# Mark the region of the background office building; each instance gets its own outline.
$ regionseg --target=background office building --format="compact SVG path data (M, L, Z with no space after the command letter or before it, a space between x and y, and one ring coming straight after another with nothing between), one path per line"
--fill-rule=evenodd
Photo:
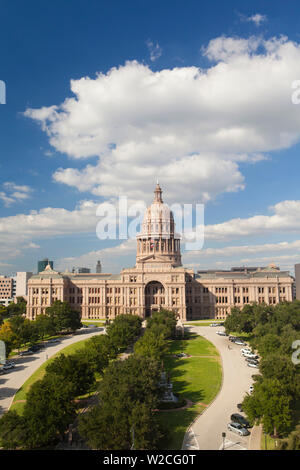
M51 261L47 258L44 259L39 261L38 262L38 268L37 272L39 273L43 271L44 271L48 264L53 270L53 261Z

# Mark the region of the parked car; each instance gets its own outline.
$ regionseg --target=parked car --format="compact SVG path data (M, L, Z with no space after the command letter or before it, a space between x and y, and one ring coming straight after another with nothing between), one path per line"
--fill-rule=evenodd
M48 343L56 343L60 341L58 338L55 338L48 340Z
M229 338L229 341L233 342L239 338L229 335L228 340Z
M248 367L256 368L259 368L259 365L254 363L248 362L247 366L248 364Z
M11 369L15 367L15 364L13 363L7 363L3 365L3 369L6 370L7 370Z
M235 343L235 344L239 345L243 345L242 346L246 344L246 343L239 339L238 339L234 341Z
M241 352L244 353L252 354L252 350L249 348L243 348L242 347Z
M0 368L0 375L1 375L5 374L5 370L2 368Z
M246 357L245 359L247 361L245 362L257 364L260 362L256 359L254 359Z
M34 351L28 349L28 350L21 351L19 354L19 356L31 355L34 354Z
M217 323L212 323L211 322L210 327L216 327L220 325Z
M28 350L31 351L36 352L40 350L40 346L38 345L33 345L29 347Z
M255 354L251 353L242 353L243 356L247 358L256 359L258 359L259 356Z
M226 333L223 331L218 331L215 333L222 336L226 336Z
M246 418L241 415L237 413L235 413L230 416L231 422L238 423L244 427L251 427L249 422L248 422Z
M238 423L237 423L232 422L227 425L228 429L240 435L245 436L249 435L250 433L247 429Z

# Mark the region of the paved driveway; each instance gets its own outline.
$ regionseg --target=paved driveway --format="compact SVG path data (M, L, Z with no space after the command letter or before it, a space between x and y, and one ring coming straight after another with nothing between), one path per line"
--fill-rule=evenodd
M222 358L223 374L223 381L221 389L214 401L195 421L186 433L183 443L182 449L187 450L221 450L223 446L222 432L226 432L225 445L225 450L244 450L248 449L250 436L240 436L227 429L227 425L230 421L230 415L233 413L240 413L236 405L242 402L243 398L248 391L253 381L251 376L258 373L258 369L248 367L245 360L241 355L240 350L244 348L228 341L228 337L216 335L216 331L223 330L224 332L224 327L185 327L211 341L217 348Z
M102 334L104 333L104 328L98 328L92 329L84 329L79 331L83 333L68 336L64 336L56 343L49 344L42 350L30 356L17 356L11 359L16 365L14 369L8 370L5 374L0 376L0 416L9 409L16 393L26 380L48 359L59 351L67 346L84 339L87 339L95 335Z

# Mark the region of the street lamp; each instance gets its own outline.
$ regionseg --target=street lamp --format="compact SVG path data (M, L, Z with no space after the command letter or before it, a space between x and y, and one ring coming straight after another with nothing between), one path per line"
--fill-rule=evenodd
M268 433L264 432L265 438L265 450L267 450L267 434Z
M222 450L225 450L225 441L226 433L224 432L222 432L223 443L223 447Z
M132 433L132 443L131 450L134 450L135 444L135 440L134 442L135 437L134 433L134 429L133 425L131 429Z

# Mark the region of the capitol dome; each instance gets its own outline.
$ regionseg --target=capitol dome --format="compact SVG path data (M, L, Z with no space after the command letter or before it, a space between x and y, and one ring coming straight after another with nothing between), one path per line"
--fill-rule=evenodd
M142 224L141 225L141 231L137 236L137 262L144 262L147 260L172 263L171 264L176 266L181 265L180 244L180 240L178 236L175 236L175 226L173 214L168 205L163 202L162 197L162 191L160 186L157 182L154 192L154 198L153 203L149 206L145 212Z
M157 184L154 193L155 197L153 202L147 209L144 215L143 221L141 227L141 232L138 236L144 236L148 237L157 238L161 236L168 237L174 234L174 218L172 212L167 204L163 203L162 196L162 191L158 183Z

